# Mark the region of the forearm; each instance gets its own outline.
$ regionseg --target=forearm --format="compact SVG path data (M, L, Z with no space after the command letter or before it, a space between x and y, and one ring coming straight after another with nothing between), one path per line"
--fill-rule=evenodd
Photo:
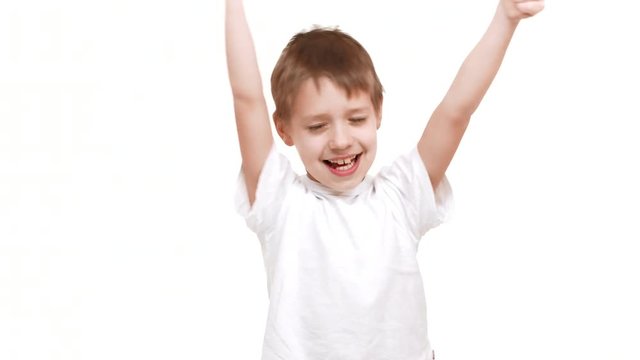
M226 0L225 29L226 53L229 79L235 101L259 101L264 102L261 79L258 66L254 45L245 15L242 0Z
M504 58L507 49L519 21L507 17L503 8L499 6L493 19L486 32L464 61L445 97L440 105L439 110L453 115L467 121L477 108L496 75Z

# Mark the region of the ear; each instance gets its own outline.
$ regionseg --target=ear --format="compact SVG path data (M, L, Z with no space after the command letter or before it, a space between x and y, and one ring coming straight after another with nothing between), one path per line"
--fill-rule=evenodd
M276 115L275 111L273 114L273 120L278 134L286 145L290 146L294 146L293 141L290 135L289 134L289 130L287 125L286 122Z

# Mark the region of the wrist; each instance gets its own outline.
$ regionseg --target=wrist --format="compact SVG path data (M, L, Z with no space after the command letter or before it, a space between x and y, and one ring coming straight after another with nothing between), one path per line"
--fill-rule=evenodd
M505 6L504 2L500 2L497 7L496 12L494 16L494 20L514 28L518 25L521 19L515 14L511 14L509 10Z

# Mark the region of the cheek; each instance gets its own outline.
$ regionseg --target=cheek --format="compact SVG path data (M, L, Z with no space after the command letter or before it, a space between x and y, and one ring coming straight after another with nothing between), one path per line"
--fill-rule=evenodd
M323 151L324 147L324 143L321 136L306 136L299 139L298 146L298 150L301 156L306 159L313 158L313 159L318 158Z
M376 128L369 129L371 128L367 128L360 132L359 137L360 138L362 143L369 147L375 147L377 143L377 133L375 129Z

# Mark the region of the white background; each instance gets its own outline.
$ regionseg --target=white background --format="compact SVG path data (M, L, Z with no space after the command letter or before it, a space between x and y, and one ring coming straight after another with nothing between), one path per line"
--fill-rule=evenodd
M268 302L260 245L235 212L232 200L240 161L224 55L222 0L0 1L0 359L259 359ZM476 113L448 174L457 200L453 219L425 236L418 255L427 291L430 337L440 359L640 359L639 229L639 129L638 17L625 1L549 1L544 12L520 25L499 75ZM293 34L314 24L337 25L361 41L370 52L386 90L383 124L379 132L379 153L373 172L416 142L430 114L447 89L463 59L482 34L495 9L495 1L481 1L247 0L245 4L256 44L269 106L273 111L267 80L282 48ZM295 152L278 144L296 162Z

